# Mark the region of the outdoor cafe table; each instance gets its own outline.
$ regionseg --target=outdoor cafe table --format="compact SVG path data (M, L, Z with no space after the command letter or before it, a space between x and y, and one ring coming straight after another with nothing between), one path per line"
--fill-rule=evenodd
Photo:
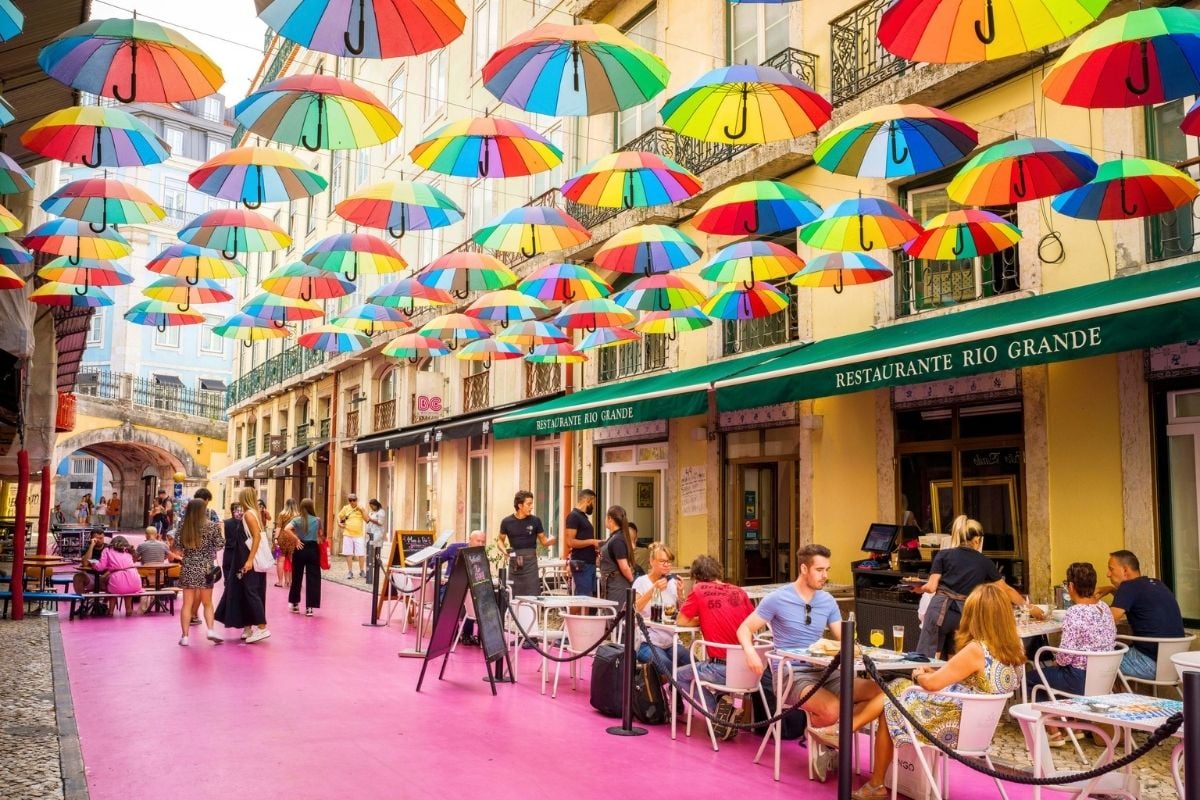
M1182 701L1128 693L1118 693L1032 703L1030 709L1040 715L1033 731L1032 756L1034 777L1042 777L1045 773L1044 768L1054 766L1046 763L1046 726L1071 727L1071 721L1113 726L1118 730L1117 738L1124 740L1124 753L1130 752L1134 748L1133 731L1152 732L1162 725L1170 716L1183 710ZM1174 735L1180 739L1171 753L1172 775L1178 797L1185 797L1181 772L1183 749L1183 730L1181 726ZM1082 788L1081 793L1104 792L1095 785L1103 778L1095 778ZM1034 788L1034 800L1041 800L1041 786ZM1132 765L1125 767L1126 776L1131 774ZM1094 765L1099 767L1108 761ZM1113 747L1118 743L1114 738Z
M1050 619L1040 621L1030 620L1023 622L1018 622L1017 627L1019 636L1023 639L1026 639L1038 636L1048 636L1054 634L1060 633L1062 629L1062 625L1061 621Z
M619 604L613 601L589 596L540 595L538 596L517 596L512 599L514 604L526 605L534 609L537 616L537 629L542 634L543 649L549 646L546 637L549 613L551 609L585 608L616 608ZM541 681L541 693L545 695L549 660L542 654ZM519 650L519 645L513 653L513 667L514 677L517 673L517 661Z
M681 635L694 635L700 633L700 628L696 626L681 626L669 623L656 622L646 619L647 628L660 630L670 633L672 637L671 660L671 678L678 679L678 649L681 644ZM671 738L676 739L677 721L677 712L678 690L672 680L670 696Z
M37 591L46 591L47 572L52 572L54 568L71 564L72 562L59 556L49 555L31 555L25 556L24 563L25 570L38 570L38 580ZM56 604L49 606L39 603L39 614L45 616L57 616L58 612Z
M154 587L156 591L163 589L165 578L171 569L178 566L177 562L152 562L148 563L139 563L135 565L141 575L142 570L154 571ZM156 595L151 598L151 602L146 611L154 610L169 611L161 595Z

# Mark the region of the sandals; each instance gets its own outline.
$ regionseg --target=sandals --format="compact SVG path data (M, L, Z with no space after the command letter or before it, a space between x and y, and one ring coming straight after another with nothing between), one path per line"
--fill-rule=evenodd
M853 800L881 800L890 797L890 791L883 785L874 786L868 781L852 794Z
M277 582L273 583L274 587L283 588L284 588L284 584Z

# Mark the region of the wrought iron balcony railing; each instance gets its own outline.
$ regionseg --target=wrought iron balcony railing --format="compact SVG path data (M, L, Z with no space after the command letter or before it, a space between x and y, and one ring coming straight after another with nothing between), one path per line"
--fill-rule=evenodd
M286 379L299 375L325 362L327 357L325 353L298 346L293 346L276 355L251 370L236 380L228 387L226 395L226 409L261 392L276 387Z
M525 362L525 398L531 398L538 397L559 391L562 387L562 373L559 365L551 363L539 363Z
M877 36L880 15L890 4L890 0L869 0L830 22L832 100L834 104L842 103L895 76L904 73L909 62L890 53L880 43Z
M396 411L396 402L394 399L385 401L375 404L374 409L374 432L383 431L395 427Z
M490 405L490 371L485 371L463 378L463 413L487 409Z
M129 373L114 372L109 370L85 368L78 373L76 395L129 402L134 405L214 420L226 420L225 410L221 393L160 384L152 380L139 377Z
M346 423L345 436L349 438L357 438L360 434L360 412L356 409L346 413Z

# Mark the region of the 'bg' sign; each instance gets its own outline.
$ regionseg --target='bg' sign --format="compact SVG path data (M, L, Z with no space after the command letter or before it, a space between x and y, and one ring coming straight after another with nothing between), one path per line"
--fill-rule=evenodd
M431 419L435 419L441 417L443 413L443 399L439 396L418 394L414 396L414 418L418 420Z

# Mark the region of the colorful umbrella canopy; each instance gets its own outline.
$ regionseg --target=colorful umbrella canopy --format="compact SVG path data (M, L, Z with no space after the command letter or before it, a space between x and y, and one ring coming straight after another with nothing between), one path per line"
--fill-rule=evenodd
M242 203L246 208L257 209L265 202L286 202L315 195L328 187L328 181L289 152L275 148L245 146L224 151L211 158L191 173L188 179L189 184L207 195Z
M175 303L151 299L138 302L124 314L124 319L135 324L155 327L160 331L165 331L167 327L200 324L206 321L205 314L195 310L180 311ZM214 332L220 332L214 327Z
M93 106L77 106L53 112L32 125L19 139L27 149L47 157L71 163L79 163L89 167L122 167L143 166L161 163L169 157L169 147L146 124L127 112L116 108Z
M59 218L50 220L38 226L22 239L25 246L40 253L67 256L72 264L79 264L81 259L110 260L129 255L132 251L132 246L122 235L111 229L106 229L98 233L92 231L82 222L72 219Z
M440 339L452 350L458 347L459 342L470 342L490 338L493 332L484 322L462 313L448 313L436 317L425 324L417 331L423 335Z
M426 268L416 275L416 279L424 285L450 292L455 298L464 299L472 292L489 291L511 287L519 281L516 274L491 254L466 251L455 251L443 255L431 262Z
M927 222L921 234L904 245L904 250L911 256L922 259L951 261L961 259L970 259L995 253L1013 246L1020 240L1022 233L1017 227L998 215L984 210L966 209L951 211L937 216Z
M396 358L405 358L412 363L419 363L423 358L439 357L448 355L450 351L440 340L413 332L402 334L391 340L383 349L383 355Z
M0 195L16 194L25 192L33 188L36 182L7 154L0 152Z
M366 303L353 306L333 317L331 322L342 327L372 336L378 331L407 329L412 327L406 315L397 309L371 303Z
M1180 125L1180 129L1186 134L1194 136L1200 136L1200 100L1197 100L1189 109ZM0 182L3 182L3 176L0 172Z
M418 307L433 307L453 304L453 298L445 291L423 285L412 277L384 284L367 298L370 303L397 309L411 316Z
M716 68L702 76L688 88L668 100L661 111L664 124L682 134L705 141L736 144L750 144L792 139L814 131L830 120L832 109L831 103L801 79L771 67L743 65Z
M33 262L33 256L25 248L9 237L4 235L0 235L0 265L17 266Z
M75 285L83 289L92 286L102 287L128 285L134 281L134 276L125 271L114 262L97 260L82 260L77 264L73 264L65 257L59 257L51 261L37 271L37 275L46 280Z
M292 331L285 325L278 325L270 320L256 317L241 311L234 313L213 328L213 332L223 337L242 341L243 345L247 347L252 347L255 341L286 338L292 336Z
M996 59L1036 50L1071 36L1094 21L1110 0L925 0L894 0L879 18L878 36L880 43L890 52L907 60L936 63L962 63Z
M841 293L845 285L859 285L884 280L892 276L892 270L881 262L863 253L853 252L822 253L808 262L805 267L794 275L789 282L794 285L807 288L832 287L836 293Z
M348 281L356 281L360 274L388 274L400 272L407 268L407 263L393 247L380 238L369 233L335 234L319 241L304 253L302 260L311 265L330 272L341 272Z
M543 301L571 302L576 300L606 297L611 293L612 287L591 269L583 265L568 263L552 263L541 268L521 281L517 288L522 292Z
M61 187L42 202L41 207L50 214L89 222L89 228L97 234L110 225L151 223L165 218L165 210L148 194L134 185L122 181L103 178L88 178L72 181Z
M796 229L816 219L821 213L821 208L803 192L782 182L765 180L734 184L716 193L702 206L693 219L693 223L697 229L710 234L743 236L747 234L767 235Z
M529 126L513 121L489 117L454 121L439 128L416 145L410 154L414 162L424 168L447 175L470 178L498 178L526 176L549 170L561 163L562 151L548 140Z
M772 281L788 277L803 268L805 262L796 252L776 243L764 241L745 241L729 245L719 251L707 265L700 270L699 275L706 280L721 283L741 283L752 288L758 281Z
M575 349L580 352L588 350L612 346L617 346L640 340L641 336L637 332L621 327L602 327L588 333Z
M493 360L508 360L522 358L525 354L520 346L493 338L487 338L470 342L465 345L456 353L455 357L463 360L483 362L485 368L489 368Z
M465 25L465 16L453 0L273 0L256 0L260 18L281 35L310 49L339 56L383 59L410 56L442 48L461 35Z
M25 280L10 268L0 262L0 290L11 290L25 287Z
M801 229L800 236L805 243L821 249L844 251L868 251L879 248L894 248L916 237L923 230L913 216L892 201L860 197L842 201L826 209L818 219Z
M0 41L8 41L21 33L24 25L24 15L14 4L11 0L0 0Z
M665 335L669 341L674 341L678 334L707 327L712 324L712 319L704 314L699 308L682 308L663 311L653 311L646 314L638 322L633 325L633 329L645 335Z
M478 298L464 310L464 313L477 319L500 322L503 327L507 327L509 323L530 320L549 311L548 307L541 301L514 289L503 289L490 292Z
M281 143L300 146L310 151L359 149L382 144L398 136L402 126L389 109L369 91L350 81L319 74L304 73L289 76L270 82L234 106L236 120L252 132Z
M529 353L525 355L525 360L534 363L563 363L567 364L582 363L588 360L587 356L579 352L569 343L535 345Z
M40 305L79 308L93 308L114 305L114 300L100 288L92 286L86 288L60 282L50 281L34 290L27 298L32 302ZM82 292L78 291L83 288Z
M446 194L436 187L422 182L392 181L373 185L351 195L336 205L335 213L350 222L368 227L387 230L393 238L402 238L408 230L430 230L451 225L463 219L463 212Z
M354 283L344 279L337 273L320 269L302 261L278 266L260 282L261 288L272 294L306 300L326 299L340 297L350 294L356 289Z
M242 306L240 310L254 317L270 321L280 328L288 322L295 322L322 317L324 313L322 307L313 301L306 301L296 298L289 298L262 292L247 300Z
M197 46L177 31L137 17L131 19L92 19L64 32L39 52L38 64L50 76L72 88L127 103L135 102L172 103L197 99L216 93L225 82L221 69Z
M183 242L220 251L223 257L232 261L239 253L266 252L287 248L293 240L284 230L266 216L249 210L237 208L213 209L197 216L181 229L178 236Z
M223 258L219 251L188 244L174 244L167 247L147 263L146 267L149 271L161 274L184 277L194 285L199 279L210 279L223 280L246 276L246 268L236 261Z
M814 159L818 165L830 172L858 177L891 178L914 175L943 168L959 160L973 150L978 142L978 133L964 122L938 109L916 104L896 104L869 108L834 128L819 144L814 152Z
M1093 220L1116 220L1155 215L1169 211L1192 202L1199 192L1195 181L1190 175L1161 162L1139 158L1123 158L1101 164L1093 180L1079 188L1068 191L1056 197L1052 202L1053 209L1071 217Z
M592 259L601 269L628 274L640 273L647 275L662 273L681 268L697 261L700 256L700 247L688 236L670 225L641 225L621 230L600 247Z
M748 287L738 283L727 284L719 288L717 292L702 305L703 312L713 318L725 320L742 320L763 318L778 313L786 308L789 302L785 294L770 284L761 282Z
M606 298L576 301L565 307L555 318L555 323L565 329L580 329L591 331L601 328L622 326L634 321L635 315L627 309Z
M0 127L7 125L15 120L16 116L12 105L4 98L0 95Z
M1200 93L1200 12L1189 8L1172 7L1138 9L1110 19L1083 33L1071 44L1042 80L1044 96L1063 104L1091 108L1113 108L1151 105Z
M546 23L518 35L493 54L483 68L484 86L498 99L521 109L548 116L586 116L631 108L649 101L664 89L669 78L669 71L662 59L640 46L607 24L561 25Z
M673 273L665 273L643 277L634 281L612 298L615 303L625 308L648 311L666 311L698 306L706 299L706 294L689 279Z
M584 205L612 208L629 208L671 204L693 196L702 190L703 185L699 178L670 158L647 152L635 151L617 151L592 162L562 185L562 194L569 199Z
M297 343L301 346L314 350L331 353L354 352L359 352L370 346L371 340L369 336L335 324L324 324L316 327L302 333L297 337Z
M1096 162L1079 148L1057 139L1038 137L1030 137L1001 142L976 154L962 167L947 187L947 194L951 200L962 205L1009 205L1056 195L1081 186L1093 178L1098 168Z
M570 341L570 336L558 325L544 321L526 320L512 325L495 337L499 341L510 344L531 348L538 345L566 343Z
M518 252L528 259L540 253L562 250L584 243L591 238L590 232L567 212L548 206L521 206L505 212L500 218L481 228L473 234L474 241L484 247L503 252Z
M194 285L183 278L174 276L164 276L154 281L143 291L144 295L152 299L176 304L179 311L187 312L193 304L204 304L225 302L233 299L233 295L224 289L214 280L202 279Z
M20 219L13 214L6 208L0 205L0 234L9 233L20 229L23 225Z

